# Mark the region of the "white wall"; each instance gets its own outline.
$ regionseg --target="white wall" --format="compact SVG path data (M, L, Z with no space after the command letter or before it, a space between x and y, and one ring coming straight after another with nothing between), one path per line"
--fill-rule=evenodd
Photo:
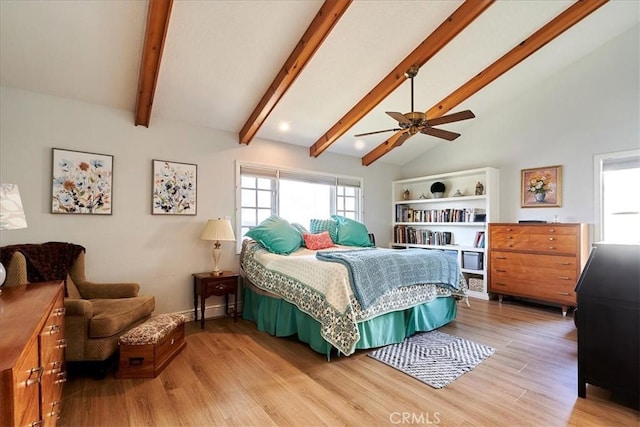
M316 159L309 156L308 148L257 140L247 146L238 144L237 135L152 117L150 128L133 126L133 112L105 108L69 100L2 87L0 91L0 183L18 183L27 217L28 229L0 231L0 245L54 241L66 241L83 245L87 250L87 277L95 281L135 281L141 283L143 293L156 295L156 313L189 310L193 305L191 273L211 270L210 242L200 241L199 235L208 218L228 216L235 220L235 164L236 160L285 167L364 177L364 223L385 242L390 237L390 181L398 178L399 168L382 163L366 168L361 166L360 159L326 153ZM109 216L50 214L52 147L114 155L113 214ZM151 159L198 164L198 216L173 216L151 215ZM223 245L222 268L238 270L238 261L232 244ZM213 305L220 303L211 297L206 304Z
M639 30L637 26L546 81L528 92L514 94L513 101L477 118L454 143L442 143L402 169L403 178L487 166L497 167L500 171L500 219L505 222L513 222L523 219L552 220L555 214L564 222L577 222L594 223L593 155L601 153L626 150L640 147L640 105ZM521 208L520 191L521 169L554 165L563 165L563 202L561 208ZM630 192L637 197L638 191L630 186Z

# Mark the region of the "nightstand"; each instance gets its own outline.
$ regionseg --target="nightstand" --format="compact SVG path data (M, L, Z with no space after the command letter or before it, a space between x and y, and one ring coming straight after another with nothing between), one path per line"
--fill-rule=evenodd
M235 321L237 321L238 310L237 309L237 294L239 290L240 274L229 271L224 271L219 275L215 275L209 272L203 273L196 273L192 274L194 279L193 283L194 299L194 321L198 320L198 296L200 297L201 319L201 328L204 329L204 325L205 301L208 296L225 296L225 314L229 314L228 302L230 293L234 295L233 316Z

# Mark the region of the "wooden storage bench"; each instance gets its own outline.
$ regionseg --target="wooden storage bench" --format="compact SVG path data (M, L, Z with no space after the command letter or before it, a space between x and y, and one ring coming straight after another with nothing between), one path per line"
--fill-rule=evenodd
M163 314L152 317L144 323L130 330L119 338L119 365L116 378L152 378L157 376L186 345L184 338L184 316L174 314Z

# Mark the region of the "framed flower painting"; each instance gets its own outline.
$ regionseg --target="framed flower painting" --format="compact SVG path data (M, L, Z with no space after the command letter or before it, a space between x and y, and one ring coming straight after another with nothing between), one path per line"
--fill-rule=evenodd
M521 207L525 208L536 207L560 207L562 199L562 166L558 165L546 167L521 170Z
M152 214L167 215L197 215L197 165L159 160L153 160L153 165Z
M53 175L51 212L57 214L91 214L108 215L112 214L112 195L113 155L108 155L53 148L52 175Z

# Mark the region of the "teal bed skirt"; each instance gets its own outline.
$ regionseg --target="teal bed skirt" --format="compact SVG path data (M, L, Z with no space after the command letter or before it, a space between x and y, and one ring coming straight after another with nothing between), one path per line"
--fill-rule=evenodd
M450 322L456 317L457 309L456 299L450 297L439 297L432 301L404 310L387 313L358 324L360 339L356 345L356 349L365 349L378 347L401 342L406 338L418 332L434 330ZM284 337L296 335L299 340L308 344L314 351L330 356L333 346L325 340L320 333L321 328L320 323L307 314L301 311L294 305L282 299L255 292L249 287L244 287L243 318L253 322L257 325L257 329L278 337Z

